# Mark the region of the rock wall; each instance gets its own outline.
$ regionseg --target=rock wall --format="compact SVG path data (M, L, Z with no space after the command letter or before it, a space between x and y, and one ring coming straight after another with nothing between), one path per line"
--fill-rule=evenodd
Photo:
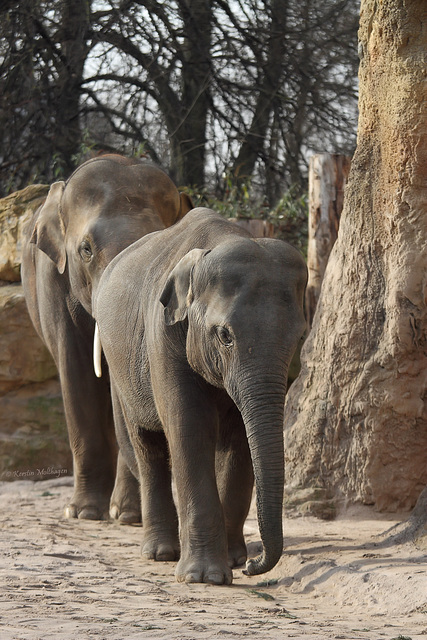
M0 480L11 480L21 478L40 479L72 473L72 460L65 423L59 381L53 360L33 328L26 306L20 278L20 270L23 230L36 209L41 205L48 192L48 187L44 185L33 185L0 200Z
M427 16L425 0L362 0L359 37L360 67L359 119L357 148L352 161L338 237L329 259L312 328L303 349L301 374L289 390L285 411L285 451L286 483L297 488L317 487L329 489L337 499L373 504L379 511L411 510L427 482L427 307L425 297L427 277L427 192L426 188L427 140L426 63L427 39Z

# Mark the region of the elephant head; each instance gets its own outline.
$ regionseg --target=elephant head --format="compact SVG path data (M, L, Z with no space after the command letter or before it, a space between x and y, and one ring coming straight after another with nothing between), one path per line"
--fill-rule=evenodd
M38 213L31 240L40 249L54 262L60 274L68 273L71 291L87 311L91 314L91 298L92 288L111 259L125 248L145 234L170 226L183 217L192 207L191 200L184 194L180 194L173 183L163 171L147 162L115 155L105 155L88 161L76 169L67 182L57 182L52 185L46 200Z
M283 416L289 362L305 327L303 300L307 276L306 266L300 254L289 245L279 240L254 240L249 238L232 236L229 240L218 245L211 250L193 249L181 259L171 273L161 296L166 325L187 322L186 348L189 365L210 384L225 389L240 411L244 422L255 475L258 519L263 546L263 554L248 562L246 571L250 574L262 573L271 569L281 556L283 544L282 527L282 510L284 475Z

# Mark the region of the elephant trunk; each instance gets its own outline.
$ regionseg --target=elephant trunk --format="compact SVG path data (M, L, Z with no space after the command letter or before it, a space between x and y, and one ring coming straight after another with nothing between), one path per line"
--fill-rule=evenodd
M239 406L245 425L255 478L256 498L258 523L263 545L262 554L255 558L248 560L245 573L249 575L257 575L268 571L276 565L281 556L283 547L282 515L284 483L284 452L283 429L284 404L286 391L287 367L286 371L272 378L271 372L263 377L262 390L257 392L249 388L241 390ZM254 386L249 383L247 387Z

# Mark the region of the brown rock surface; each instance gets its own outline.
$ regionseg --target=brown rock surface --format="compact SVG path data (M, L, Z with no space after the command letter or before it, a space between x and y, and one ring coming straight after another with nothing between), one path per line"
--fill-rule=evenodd
M41 204L49 188L42 185L34 185L0 200L0 432L0 479L13 479L28 477L35 479L43 479L57 475L59 469L62 475L72 472L72 463L64 417L60 387L54 362L34 329L27 310L22 287L20 283L20 260L23 228L35 209Z
M376 509L391 511L412 509L427 482L427 423L426 402L427 380L427 308L425 298L425 284L427 280L427 196L426 183L427 149L426 55L427 47L427 15L425 2L362 0L360 30L360 107L357 148L352 162L338 237L329 260L312 328L302 352L302 371L288 393L286 408L286 482L295 487L322 487L332 489L336 497L375 505Z
M43 202L48 192L49 187L46 185L30 185L24 189L12 194L0 200L0 280L11 282L20 282L20 276L21 250L22 244L22 234L26 223L30 220L33 213Z
M18 284L0 286L0 396L25 384L36 382L42 382L56 376L56 367L49 353L34 329L26 307L22 286Z

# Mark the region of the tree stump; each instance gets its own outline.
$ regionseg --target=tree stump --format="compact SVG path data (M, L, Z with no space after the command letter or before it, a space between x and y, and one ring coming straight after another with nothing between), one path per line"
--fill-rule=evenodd
M337 238L344 197L344 190L350 169L351 157L322 153L311 156L309 164L309 205L307 263L309 275L306 293L306 312L308 328L311 328L327 263L333 246Z
M274 237L274 226L269 222L265 220L260 219L248 218L232 218L231 221L241 227L245 229L255 237L260 238L266 237L270 238Z

